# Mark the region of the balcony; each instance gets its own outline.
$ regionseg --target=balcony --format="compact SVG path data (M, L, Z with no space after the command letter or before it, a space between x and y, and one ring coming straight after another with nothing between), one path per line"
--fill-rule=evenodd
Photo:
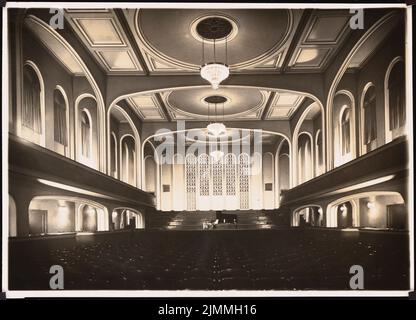
M384 178L397 179L402 179L407 176L408 160L407 139L404 136L391 142L345 164L310 180L289 190L282 191L282 205L290 205L301 201L306 203L310 199L320 198L331 195L336 191L345 190L345 191L354 186L359 186L366 187L370 181L382 183Z
M70 191L82 194L82 190L87 190L94 195L100 195L105 198L136 206L154 207L155 199L153 195L123 182L103 173L72 160L42 147L27 141L14 135L9 134L9 161L10 187L16 187L16 180L22 177L27 181L42 182L56 188L67 186ZM42 193L48 192L43 189Z

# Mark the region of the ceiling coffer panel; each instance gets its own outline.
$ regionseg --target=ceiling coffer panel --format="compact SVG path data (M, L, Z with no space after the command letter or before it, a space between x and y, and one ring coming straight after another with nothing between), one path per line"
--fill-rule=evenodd
M206 20L226 22L227 36L216 41L215 60L229 65L231 73L281 73L284 66L284 72L323 72L349 32L348 23L351 15L348 10L313 10L299 37L297 30L305 11L301 9L161 9L118 9L117 15L114 10L71 10L66 10L66 18L88 50L108 74L179 74L198 73L202 64L214 60L212 39L203 39L199 32L207 32L207 28L218 27L217 25L207 27Z
M155 94L143 94L139 95L136 95L129 98L127 100L131 106L140 118L144 121L159 121L166 120L163 112L159 104Z
M99 11L93 10L66 10L65 16L79 38L94 58L107 74L144 74L143 68L140 63L138 58L132 47L132 45L126 36L126 32L123 28L113 10L103 10Z
M293 54L290 58L287 72L324 72L329 63L340 47L350 31L349 22L351 15L348 10L314 10L308 20L297 43Z
M303 95L295 93L281 92L277 92L272 102L271 101L271 106L265 119L272 120L288 120L294 113L303 101L304 97Z

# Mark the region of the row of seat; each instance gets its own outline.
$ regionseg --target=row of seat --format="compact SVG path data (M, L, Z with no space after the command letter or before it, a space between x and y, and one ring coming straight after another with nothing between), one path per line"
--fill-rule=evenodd
M199 289L213 290L236 289L245 290L262 289L348 289L350 276L349 269L351 265L358 264L363 266L368 274L365 285L374 289L388 288L393 287L397 289L406 287L408 276L407 241L405 236L395 236L376 234L350 236L341 232L313 230L252 230L250 231L202 231L138 232L116 239L106 239L90 243L82 243L67 247L59 248L38 247L31 250L22 248L11 251L11 286L20 289L47 289L49 284L49 266L59 263L65 270L65 289L152 289L156 290Z

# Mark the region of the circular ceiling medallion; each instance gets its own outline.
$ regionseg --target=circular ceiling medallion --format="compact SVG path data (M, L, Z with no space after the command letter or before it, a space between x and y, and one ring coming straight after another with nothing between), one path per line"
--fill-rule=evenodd
M204 101L210 104L221 104L226 102L229 100L226 97L218 95L211 95L213 96L209 96L205 98L204 97Z
M266 98L264 92L256 88L245 88L233 87L227 88L223 87L218 89L214 94L213 90L209 87L203 87L199 88L188 88L169 92L166 96L166 104L168 108L179 115L194 119L208 119L209 115L208 109L210 109L217 103L221 110L222 117L226 119L232 119L245 116L247 114L254 113L264 106ZM207 104L210 104L212 107L208 108ZM222 107L224 100L224 111Z
M203 38L209 40L218 40L223 39L229 36L233 28L231 23L228 20L221 17L208 17L198 22L196 29L197 33Z
M204 42L204 61L214 61L213 46L213 37L218 49L219 58L223 59L225 51L225 40L227 40L227 63L231 70L242 69L257 66L275 57L289 38L291 30L293 30L293 15L292 11L284 9L256 10L228 9L218 11L195 9L178 10L166 9L141 9L135 12L135 27L140 43L144 48L149 59L153 58L156 63L150 62L152 71L165 71L165 64L174 71L200 71L202 52L202 46ZM156 61L162 65L158 67Z
M234 39L238 32L238 27L236 22L230 18L223 15L205 15L196 19L191 23L190 30L193 37L197 40L202 42L213 43L213 42L220 43Z

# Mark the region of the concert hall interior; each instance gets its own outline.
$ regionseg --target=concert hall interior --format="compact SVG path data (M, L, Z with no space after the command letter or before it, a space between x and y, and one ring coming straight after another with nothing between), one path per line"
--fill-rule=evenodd
M65 289L216 289L279 290L306 289L349 289L350 266L362 265L366 275L365 289L409 289L409 176L408 133L412 116L406 101L406 9L366 9L362 28L352 28L350 10L338 9L102 9L64 9L63 29L53 24L50 9L8 9L8 171L9 289L49 289L50 265L61 265L65 273Z

